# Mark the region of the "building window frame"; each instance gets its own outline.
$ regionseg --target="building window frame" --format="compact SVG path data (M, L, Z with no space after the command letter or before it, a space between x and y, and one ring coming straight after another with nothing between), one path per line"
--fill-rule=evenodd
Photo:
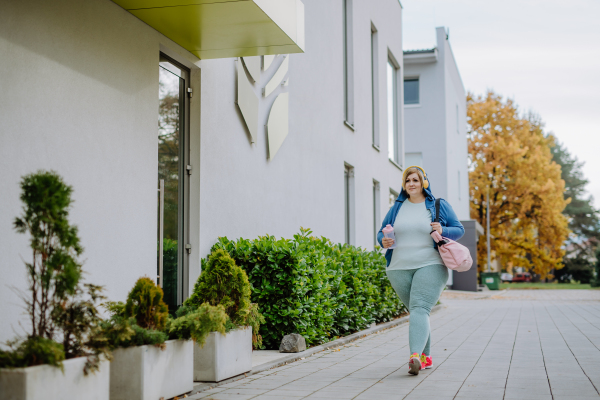
M456 104L456 126L457 134L460 135L460 121L459 117L460 115L459 110L459 106L460 105Z
M460 201L462 196L461 195L461 190L462 192L461 185L461 172L462 171L458 170L458 200Z
M379 116L379 73L378 40L378 32L372 21L371 23L371 81L372 129L372 144L375 149L379 151L380 150L379 123L380 125Z
M353 37L353 25L352 21L353 11L353 0L342 0L343 4L343 58L344 102L344 124L354 131L354 88Z
M400 107L399 96L401 92L399 85L400 65L396 60L392 53L388 51L388 61L386 66L387 100L388 139L388 157L390 161L400 168L402 168L399 157L401 153L400 144Z
M399 192L395 191L393 188L389 188L389 198L388 196L389 208L391 209L399 195Z
M420 76L411 76L407 77L404 77L403 81L404 87L404 106L407 107L418 107L421 105L420 88ZM407 82L417 82L416 101L412 102L414 101L407 102L406 94L407 94L406 86Z
M355 233L354 235L355 227L355 217L354 178L354 167L347 163L344 163L344 201L345 223L345 243L351 245L355 244Z
M187 93L191 86L191 71L187 66L161 51L159 55L158 67L177 76L183 81L179 88L179 131L179 135L178 188L178 213L177 217L178 227L177 244L178 248L177 265L177 280L175 298L175 303L168 306L180 306L189 295L190 253L185 246L190 243L191 215L190 203L191 199L191 181L190 176L186 171L187 166L191 164L190 127L191 100ZM160 283L165 291L164 282ZM168 64L172 65L175 69L169 68Z
M379 244L377 240L377 236L379 231L380 217L380 184L377 180L373 179L373 218L374 240L374 248L376 248Z

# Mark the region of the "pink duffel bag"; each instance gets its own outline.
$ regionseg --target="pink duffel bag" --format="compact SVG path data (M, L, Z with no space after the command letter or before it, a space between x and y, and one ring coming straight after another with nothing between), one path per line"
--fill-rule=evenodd
M441 236L438 232L434 230L430 234L438 246L438 249L445 266L450 269L459 272L467 271L471 268L473 261L468 248L450 239ZM436 199L436 215L435 222L439 222L439 205L440 199Z

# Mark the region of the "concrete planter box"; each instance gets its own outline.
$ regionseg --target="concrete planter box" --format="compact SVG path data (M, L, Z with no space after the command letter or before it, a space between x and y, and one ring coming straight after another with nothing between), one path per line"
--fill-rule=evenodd
M113 359L110 372L110 400L157 400L161 398L168 399L192 391L193 387L193 341L171 340L165 343L166 347L163 351L158 347L149 345L118 349L113 352Z
M205 346L201 348L198 344L194 344L194 381L199 381L218 382L231 377L245 373L252 369L252 331L251 327L244 327L239 329L233 330L224 335L217 332L210 333L206 340Z
M85 375L83 371L86 361L86 356L63 361L64 372L59 368L47 365L34 366L26 368L0 369L0 400L62 400L66 399L99 400L109 400L109 391L110 363L106 360L101 361L99 371Z

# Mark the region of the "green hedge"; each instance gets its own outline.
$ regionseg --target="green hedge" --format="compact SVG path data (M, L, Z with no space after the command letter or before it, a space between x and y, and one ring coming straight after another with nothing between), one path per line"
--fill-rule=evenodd
M385 271L386 261L381 253L347 245L334 244L329 239L310 236L311 231L303 228L293 239L277 239L272 236L263 236L254 240L240 239L234 241L221 237L211 250L225 249L247 273L252 286L252 303L258 303L266 322L260 328L264 348L277 349L283 336L290 333L300 333L309 345L319 344L365 328L374 322L389 321L406 310L388 282Z

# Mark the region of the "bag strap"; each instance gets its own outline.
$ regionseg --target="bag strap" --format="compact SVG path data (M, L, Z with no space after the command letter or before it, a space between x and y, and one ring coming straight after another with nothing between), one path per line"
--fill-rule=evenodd
M435 201L435 218L434 222L439 222L440 208L440 198L437 198Z

